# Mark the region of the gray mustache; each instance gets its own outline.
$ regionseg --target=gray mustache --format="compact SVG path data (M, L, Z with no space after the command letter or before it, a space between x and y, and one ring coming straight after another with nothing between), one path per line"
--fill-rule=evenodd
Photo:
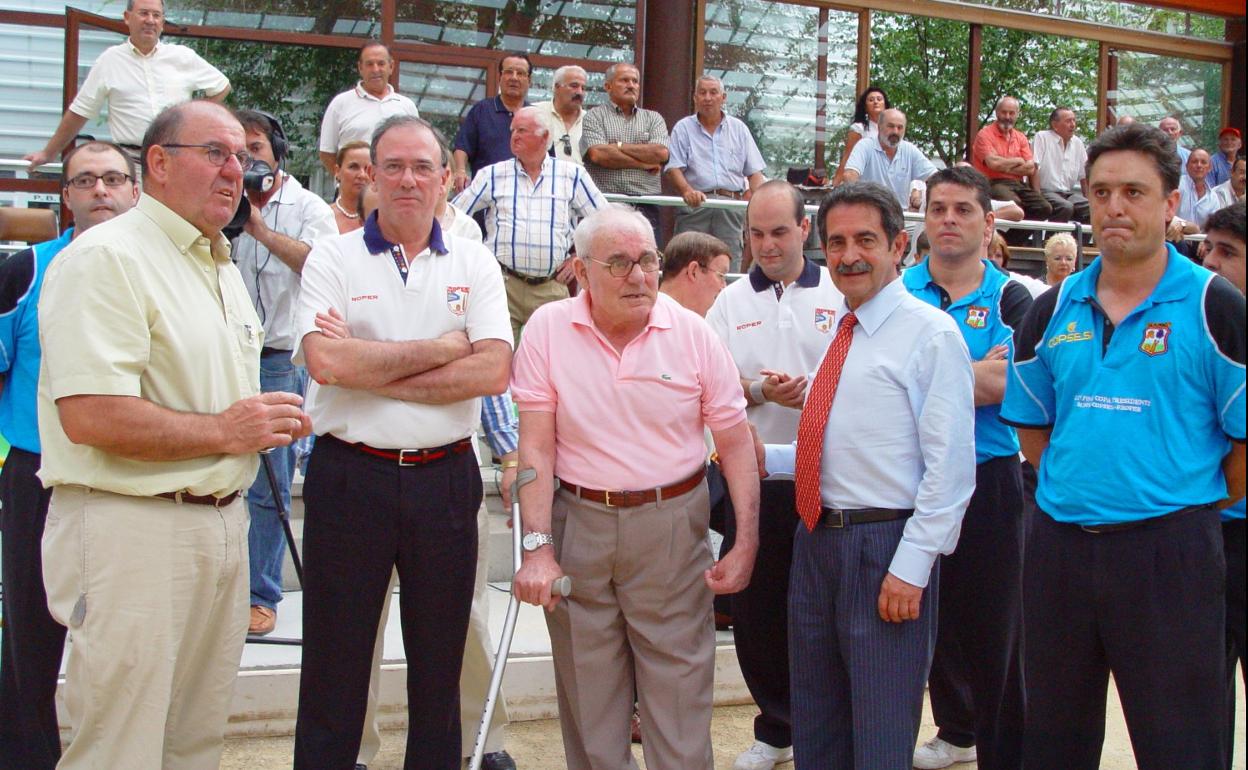
M870 272L871 268L869 263L860 261L849 265L843 264L836 266L836 273L843 275L855 275Z

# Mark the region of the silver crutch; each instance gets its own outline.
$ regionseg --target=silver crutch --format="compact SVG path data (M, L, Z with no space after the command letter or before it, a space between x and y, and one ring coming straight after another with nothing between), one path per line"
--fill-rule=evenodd
M491 719L496 706L514 632L520 604L514 593L514 588L510 597L505 622L496 656L479 726L468 770L480 770L483 759L485 743ZM522 563L521 528L521 517L519 497L519 489L536 478L536 471L531 468L523 468L518 473L512 488L512 502L511 511L512 533L513 575L520 569ZM571 592L571 579L566 575L552 582L551 594L567 597Z

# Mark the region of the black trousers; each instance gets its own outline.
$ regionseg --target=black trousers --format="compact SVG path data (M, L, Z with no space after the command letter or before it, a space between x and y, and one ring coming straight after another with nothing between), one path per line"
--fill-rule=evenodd
M1023 494L1019 459L1014 456L991 459L977 466L975 491L965 514L955 553L941 558L937 640L928 684L934 718L941 738L956 746L977 745L978 767L987 770L1018 768L1021 764L1023 701L1021 669Z
M1024 675L1028 687L1023 759L1026 769L1096 770L1103 745L1108 676L1113 673L1139 770L1216 770L1224 767L1225 688L1225 565L1218 513L1207 506L1155 519L1131 530L1097 534L1055 520L1038 510L1027 540L1024 573Z
M13 447L0 474L0 503L2 507L2 568L4 629L0 646L0 770L52 770L62 754L54 699L66 632L49 614L42 572L41 544L51 491L45 490L36 476L41 456Z
M790 679L788 649L788 596L794 537L798 520L795 504L795 486L793 481L766 481L761 484L759 515L759 547L749 586L732 596L733 633L739 665L748 688L760 710L754 721L754 738L776 747L786 747L792 745L790 706ZM729 517L730 524L735 542L735 519Z
M1246 684L1248 684L1248 665L1245 661L1246 635L1248 631L1248 616L1246 616L1245 588L1246 574L1245 562L1246 556L1245 519L1223 521L1222 526L1225 556L1227 567L1226 619L1227 637L1227 668L1226 675L1228 704L1226 746L1226 767L1231 768L1233 759L1236 701L1236 690L1235 675L1237 663Z
M366 455L328 435L317 439L310 459L305 486L303 657L294 760L296 770L349 770L355 766L363 725L373 649L383 600L394 567L401 583L400 612L406 657L409 723L404 770L446 770L462 763L458 685L472 599L477 543L476 514L482 499L482 485L474 454L468 451L427 465L401 468L394 462Z

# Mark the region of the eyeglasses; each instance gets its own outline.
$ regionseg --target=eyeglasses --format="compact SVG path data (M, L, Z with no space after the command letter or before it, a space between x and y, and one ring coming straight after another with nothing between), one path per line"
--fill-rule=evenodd
M203 149L210 164L217 167L223 167L231 157L238 161L241 168L245 170L249 169L253 161L252 155L244 151L232 153L223 147L212 144L171 144L158 145L166 149Z
M728 271L721 271L715 270L709 267L698 265L704 270L713 274L718 277L719 280L725 283L727 282Z
M520 78L528 78L530 73L526 70L515 68L508 68L501 70L500 75L508 75Z
M590 260L606 267L611 276L618 278L626 278L631 274L635 266L639 266L643 273L652 273L660 270L662 263L662 253L657 251L644 253L639 259L633 260L620 256L616 256L604 261L592 258Z
M559 140L563 146L564 153L568 155L572 155L572 150L571 139L569 134L565 133Z
M105 186L111 188L121 187L133 179L130 175L115 171L109 171L99 175L89 172L83 172L68 180L67 186L82 190L93 189L99 180L103 181Z
M428 180L434 178L443 170L439 167L429 162L417 162L410 165L400 161L388 161L380 164L381 173L385 176L396 179L401 178L405 170L410 170L415 178L422 180Z

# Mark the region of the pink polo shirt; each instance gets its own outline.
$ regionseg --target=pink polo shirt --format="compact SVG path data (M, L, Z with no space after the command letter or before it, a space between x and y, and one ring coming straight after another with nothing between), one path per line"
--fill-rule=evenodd
M521 343L513 359L512 394L520 411L543 411L555 413L556 435L555 475L566 481L594 489L641 490L668 485L687 478L705 462L704 426L716 431L731 427L745 418L745 403L737 369L727 349L703 319L660 292L645 329L619 354L591 320L589 297L585 294L541 306L526 324Z

